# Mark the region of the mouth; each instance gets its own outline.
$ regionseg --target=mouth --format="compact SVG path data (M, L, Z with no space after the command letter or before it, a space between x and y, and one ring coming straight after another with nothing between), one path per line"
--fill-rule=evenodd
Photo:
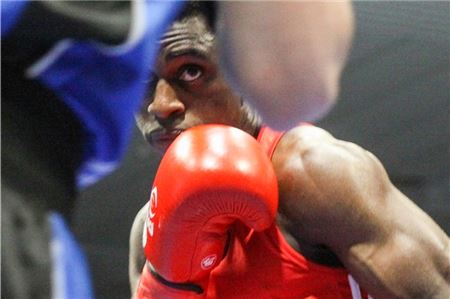
M146 138L149 143L154 147L160 150L161 150L165 151L170 144L174 141L176 137L181 134L184 130L180 129L166 130L168 129L159 129L147 134L146 133Z

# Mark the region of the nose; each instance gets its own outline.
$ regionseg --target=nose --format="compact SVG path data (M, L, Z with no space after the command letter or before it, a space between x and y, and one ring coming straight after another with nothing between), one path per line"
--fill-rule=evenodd
M185 107L183 103L179 100L175 91L167 81L161 78L157 83L152 103L147 108L148 112L156 116L156 118L162 119L166 119L173 115L179 114L185 111Z

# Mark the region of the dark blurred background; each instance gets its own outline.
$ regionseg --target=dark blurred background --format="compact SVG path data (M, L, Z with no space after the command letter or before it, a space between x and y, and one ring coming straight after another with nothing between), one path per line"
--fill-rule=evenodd
M359 2L355 2L357 28L353 50L342 80L341 100L332 113L318 124L339 138L357 143L374 153L383 162L393 182L443 227L446 232L450 234L450 158L449 143L450 123L449 119L450 105L450 2ZM154 171L159 159L149 148L135 129L132 143L122 167L111 176L83 193L79 201L73 225L76 233L88 255L94 281L97 298L113 299L129 297L128 274L128 236L134 216L141 206L147 201Z

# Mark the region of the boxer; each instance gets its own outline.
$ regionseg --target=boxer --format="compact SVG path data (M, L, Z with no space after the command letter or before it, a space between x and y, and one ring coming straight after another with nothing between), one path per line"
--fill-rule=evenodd
M448 298L450 294L449 279L449 238L435 222L393 185L380 161L371 153L352 143L336 139L328 132L312 125L302 124L284 132L277 132L264 125L250 106L225 83L218 66L213 28L201 12L192 11L173 24L161 40L161 49L153 76L149 81L148 95L137 117L137 125L150 145L165 155L156 174L151 200L137 215L130 235L130 281L135 298L368 298ZM185 219L190 213L179 213L175 218L171 209L166 215L157 208L164 200L168 206L176 197L177 207L185 203L190 211L203 209L210 204L210 199L193 203L189 192L183 193L188 187L201 185L201 190L221 189L213 177L237 163L232 144L240 144L253 148L251 140L235 138L229 133L218 146L205 128L206 124L238 128L256 139L270 160L277 180L279 201L276 220L262 231L246 223L247 216L225 223L212 245L209 239L195 247L186 240L200 238L202 230ZM226 153L227 161L211 173L211 178L198 170L210 152L200 154L191 149L206 141L211 151L217 146ZM179 259L173 247L178 248L182 256L195 256L202 246L213 246L218 260L209 261L212 266L199 274L201 263L194 263L194 269L188 269L183 258ZM158 229L153 217L154 212L173 220ZM251 167L251 173L258 173L262 176L271 170L270 166ZM158 193L155 205L155 186L170 183L163 196ZM164 236L165 246L154 240L157 234ZM245 159L252 163L257 155L248 152ZM209 219L209 214L202 214L202 221ZM242 181L243 177L234 177L233 182ZM246 185L251 186L257 183L257 179ZM259 197L258 202L271 202ZM221 205L214 201L214 210ZM185 169L194 171L187 176ZM224 208L222 217L229 212Z
M85 258L66 222L72 216L75 199L78 192L95 183L116 169L122 159L128 144L134 114L143 96L145 80L158 48L156 42L167 26L187 2L181 1L130 0L124 1L1 1L2 127L2 245L9 250L2 250L2 298L93 298ZM223 38L227 39L223 53L228 62L239 61L239 56L231 46L236 42L244 55L248 46L236 41L248 35L265 43L282 32L309 36L309 42L301 53L315 59L300 60L294 55L283 55L285 66L303 65L313 66L314 80L300 76L303 84L298 84L285 99L286 103L296 108L267 115L267 121L282 127L305 117L318 117L332 105L339 76L351 38L352 17L349 1L336 4L290 3L262 4L253 4L245 8L239 3L205 3L209 10L217 9L223 24L228 24ZM231 76L248 93L257 95L254 102L263 112L283 107L272 103L272 96L262 97L265 84L256 84L229 63ZM246 23L269 18L277 34ZM262 47L259 52L270 57L285 46L279 43L270 43L273 47ZM283 76L290 73L289 68L279 68L277 74ZM283 26L287 12L291 12L290 26ZM295 49L301 49L306 44L298 38ZM276 93L280 86L271 85L271 91ZM249 66L265 66L246 60ZM230 32L233 23L241 28ZM324 51L313 50L318 43Z

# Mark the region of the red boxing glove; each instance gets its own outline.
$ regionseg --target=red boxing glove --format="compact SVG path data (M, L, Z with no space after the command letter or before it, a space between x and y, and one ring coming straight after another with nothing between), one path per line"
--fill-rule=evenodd
M147 298L190 298L196 293L205 293L208 282L209 274L224 256L229 227L238 220L257 231L261 231L267 228L273 223L277 211L278 197L277 181L271 162L257 141L246 133L238 129L221 125L205 125L193 128L183 133L171 144L161 162L155 178L151 196L146 226L145 253L152 278L145 269L138 292L145 293ZM164 294L164 287L170 293ZM140 286L145 283L153 286Z

